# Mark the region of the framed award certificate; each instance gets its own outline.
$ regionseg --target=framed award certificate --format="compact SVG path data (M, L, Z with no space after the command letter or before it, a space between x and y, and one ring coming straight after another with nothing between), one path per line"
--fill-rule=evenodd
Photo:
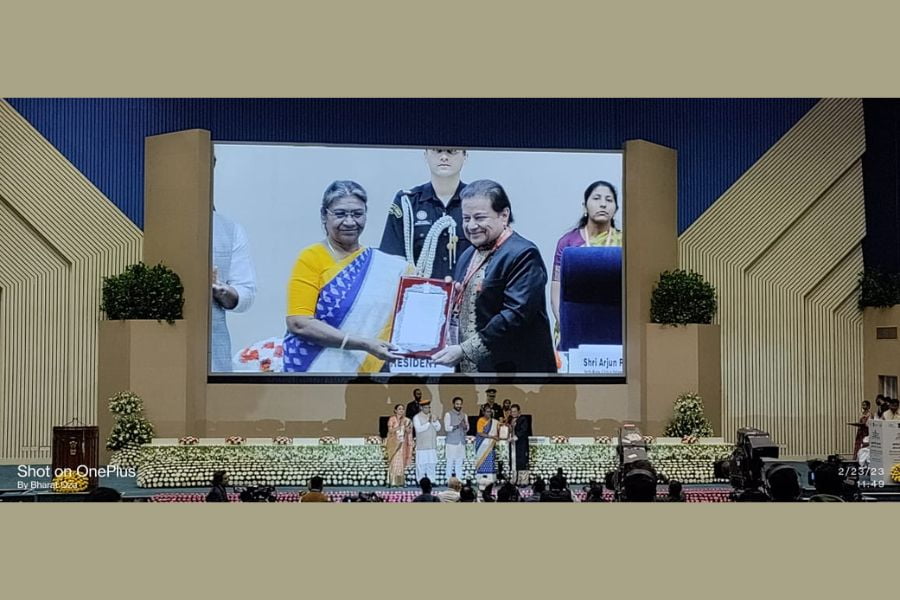
M395 313L392 328L391 343L399 348L398 354L414 357L429 357L441 349L446 345L453 284L442 280L413 277L401 277L395 307Z

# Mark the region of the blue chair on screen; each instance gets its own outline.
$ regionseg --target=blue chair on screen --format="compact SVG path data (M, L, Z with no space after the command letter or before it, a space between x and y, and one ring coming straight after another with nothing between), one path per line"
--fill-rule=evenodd
M560 286L560 350L565 351L583 345L622 345L622 306L622 247L570 247L563 250L561 261Z

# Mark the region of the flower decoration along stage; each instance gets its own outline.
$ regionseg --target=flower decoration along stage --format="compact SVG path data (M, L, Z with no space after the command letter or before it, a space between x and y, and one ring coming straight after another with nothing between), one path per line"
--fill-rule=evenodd
M338 442L337 438L330 436L323 436L319 438L319 445L336 445Z
M241 436L230 436L225 439L226 444L231 445L243 445L247 439Z
M277 436L273 438L273 444L278 445L293 445L293 438L284 436Z
M332 443L322 443L320 439L294 438L293 445L263 444L211 444L183 445L154 443L127 449L128 457L116 456L116 460L127 460L137 468L137 486L143 488L172 487L207 487L214 470L227 470L232 486L305 486L311 476L319 475L326 479L326 488L345 486L362 487L384 487L387 483L385 448L381 443L344 444L335 439ZM547 480L559 467L563 469L570 484L581 485L593 480L602 481L606 473L618 467L615 444L547 443L532 445L530 451L532 477L542 476ZM648 446L647 455L660 475L687 483L728 483L714 478L713 462L730 456L734 446L701 441L688 445L677 439ZM445 485L445 448L439 441L436 486ZM469 444L463 466L467 475L474 471L475 447ZM497 447L499 461L508 464L508 449L505 443ZM415 485L415 465L407 469L407 485Z
M199 439L193 436L184 436L177 441L181 445L195 445L199 443Z

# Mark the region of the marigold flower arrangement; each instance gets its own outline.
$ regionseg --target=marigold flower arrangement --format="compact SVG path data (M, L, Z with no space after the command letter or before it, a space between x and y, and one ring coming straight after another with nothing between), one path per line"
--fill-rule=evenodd
M59 493L73 493L85 491L88 487L89 481L86 475L71 469L66 469L61 473L52 479L51 486L52 490Z
M569 437L567 436L552 436L551 439L551 443L558 444L565 444L569 443Z
M323 445L330 445L337 444L337 440L335 437L331 436L324 436L319 438L319 443Z
M597 444L607 444L611 443L611 438L608 436L595 436L594 441Z
M240 436L230 436L225 440L227 445L243 445L245 441L246 441L244 437Z
M293 445L293 438L285 436L277 436L273 438L273 444L278 445Z
M199 443L199 439L193 436L184 436L177 441L181 445L195 445Z
M383 443L383 439L379 436L369 436L365 438L366 445L367 444L376 445L380 445Z
M890 472L891 478L893 482L900 483L900 463L898 463L893 465Z

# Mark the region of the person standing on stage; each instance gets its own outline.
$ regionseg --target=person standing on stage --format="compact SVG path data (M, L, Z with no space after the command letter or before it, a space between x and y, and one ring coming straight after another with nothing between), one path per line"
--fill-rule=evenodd
M446 470L446 480L449 482L453 476L464 480L464 464L466 453L466 436L468 429L468 416L462 411L463 401L462 397L454 397L452 402L453 410L447 412L444 417L444 427L447 434L445 440Z
M421 410L413 420L413 426L416 433L415 453L416 477L419 481L426 477L431 481L435 481L436 475L437 453L436 449L437 433L440 429L440 422L431 412L431 399L420 400Z
M456 148L427 148L423 154L431 174L430 182L397 193L390 207L380 246L382 252L403 257L422 269L420 276L443 279L454 274L456 258L469 247L462 228L462 214L459 193L466 186L460 179L460 173L467 157L467 150ZM430 268L426 263L430 258L433 262Z
M420 410L420 404L422 397L422 392L420 388L415 388L413 391L413 400L406 405L406 416L412 420Z
M502 415L500 419L501 424L510 425L512 421L511 412L511 400L507 398L503 402L501 407L502 409Z
M529 443L530 427L527 419L520 414L521 409L518 404L512 404L510 408L510 427L511 435L509 448L510 458L511 481L518 486L528 485L530 477L529 464L529 458L530 448Z
M499 439L499 421L493 418L490 406L486 404L482 406L481 416L478 421L476 435L475 460L475 472L480 484L492 483L495 479L497 458L496 453L496 444Z
M412 431L413 427L411 420L405 416L405 407L401 404L397 404L394 409L394 414L388 419L388 436L385 441L385 447L388 463L388 484L393 487L404 487L406 480L406 469L411 463L413 443Z
M503 410L501 405L496 402L497 390L493 388L486 390L486 402L484 406L490 406L492 413L492 418L501 421L503 416Z

